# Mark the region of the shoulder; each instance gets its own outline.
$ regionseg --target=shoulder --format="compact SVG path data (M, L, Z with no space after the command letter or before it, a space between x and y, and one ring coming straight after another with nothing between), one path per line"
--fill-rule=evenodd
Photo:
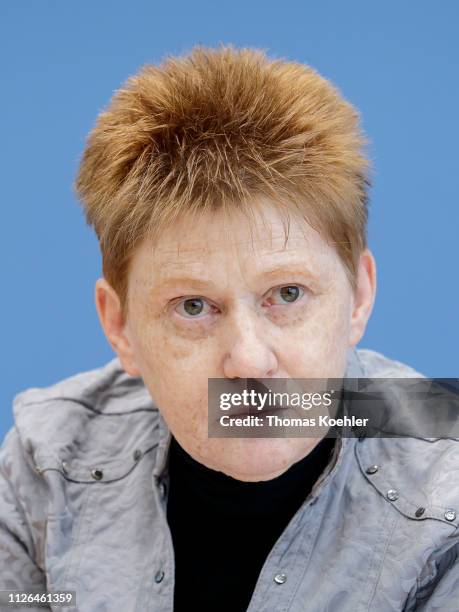
M382 377L386 378L409 377L425 377L414 368L402 362L387 356L374 350L360 348L355 350L356 356L361 366L363 373L362 375L368 377Z
M5 541L21 543L34 563L43 570L51 558L56 568L67 561L61 558L69 536L75 533L72 526L82 524L89 499L97 500L97 496L89 497L98 481L102 481L104 492L114 500L113 504L116 509L120 492L136 486L140 487L156 456L161 428L159 412L141 378L131 377L121 368L119 360L115 358L101 367L80 373L43 388L29 388L16 395L13 401L14 426L7 432L0 449L0 549Z
M88 479L87 468L93 461L107 463L111 466L110 472L115 478L126 465L126 460L137 448L154 445L158 440L158 428L159 412L141 378L128 375L122 368L117 357L100 367L79 373L42 388L35 387L26 389L15 396L13 403L14 426L8 433L2 445L4 455L21 454L24 464L40 474L46 469L64 470L68 477L76 479Z
M376 491L399 512L409 519L418 520L434 519L455 528L459 528L459 475L457 466L459 465L459 440L439 439L433 440L406 437L402 438L369 438L355 444L357 459L363 476Z
M356 453L363 475L376 490L400 512L410 519L419 520L434 519L449 525L453 528L459 528L459 437L438 437L428 436L432 428L426 426L426 433L422 436L423 428L419 427L420 435L414 436L369 437L356 444ZM424 402L422 412L420 408L422 399L411 400L409 394L409 388L418 391L430 388L430 379L408 365L370 349L360 349L356 351L363 377L392 379L413 378L419 379L414 387L404 385L404 381L392 382L392 387L396 392L387 394L385 401L389 411L398 416L405 410L405 415L414 414L414 418L426 418L427 411L439 410L437 396L432 396ZM449 394L450 405L457 415L458 405L457 394ZM398 423L397 419L392 419L391 423ZM412 412L413 405L418 412ZM423 397L418 394L416 398Z

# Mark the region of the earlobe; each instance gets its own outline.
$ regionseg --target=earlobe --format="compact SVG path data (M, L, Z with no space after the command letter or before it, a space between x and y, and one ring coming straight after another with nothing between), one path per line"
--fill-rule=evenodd
M360 256L358 273L357 286L354 295L350 326L350 331L349 346L354 346L360 341L364 334L366 326L372 311L376 292L376 266L374 258L370 251L367 248Z
M132 344L128 335L126 322L123 319L120 301L115 291L105 278L100 278L96 281L95 288L95 302L96 308L102 328L107 339L112 348L119 358L123 369L129 374L133 376L140 376L140 372L135 362Z

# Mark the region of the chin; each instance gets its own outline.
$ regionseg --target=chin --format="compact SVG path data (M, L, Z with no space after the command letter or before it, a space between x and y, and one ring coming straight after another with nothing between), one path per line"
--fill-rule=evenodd
M302 458L309 452L315 444L314 439L287 438L283 439L275 438L245 438L243 439L225 439L220 446L220 454L218 458L219 467L213 469L218 469L229 476L244 481L259 481L272 479L286 471L289 467ZM222 446L227 447L223 451Z

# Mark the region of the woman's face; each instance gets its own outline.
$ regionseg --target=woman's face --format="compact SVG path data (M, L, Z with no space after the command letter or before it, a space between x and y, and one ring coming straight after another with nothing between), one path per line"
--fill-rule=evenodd
M280 474L311 451L319 439L310 438L208 438L208 378L341 378L345 373L347 348L359 341L371 309L374 287L371 277L373 259L367 251L360 272L360 288L354 295L338 254L312 227L292 215L287 244L281 217L274 206L266 203L262 216L257 212L257 222L251 233L247 217L236 211L225 224L222 214L213 213L195 225L184 223L167 230L154 245L144 242L134 254L129 279L129 313L122 332L125 342L115 346L124 368L132 375L140 375L173 434L184 449L198 461L211 468L245 481L267 480Z

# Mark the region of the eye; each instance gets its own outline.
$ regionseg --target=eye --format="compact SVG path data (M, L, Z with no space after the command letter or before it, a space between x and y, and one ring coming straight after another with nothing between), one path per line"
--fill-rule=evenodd
M205 306L207 305L210 310L211 306L204 301L203 299L199 298L188 298L179 302L175 310L180 314L186 318L197 318L204 312L205 314Z
M280 302L276 301L276 297L270 299L274 299L274 305L280 305L288 303L292 303L296 301L304 294L304 290L300 287L296 285L287 285L274 290L272 296L280 295Z

